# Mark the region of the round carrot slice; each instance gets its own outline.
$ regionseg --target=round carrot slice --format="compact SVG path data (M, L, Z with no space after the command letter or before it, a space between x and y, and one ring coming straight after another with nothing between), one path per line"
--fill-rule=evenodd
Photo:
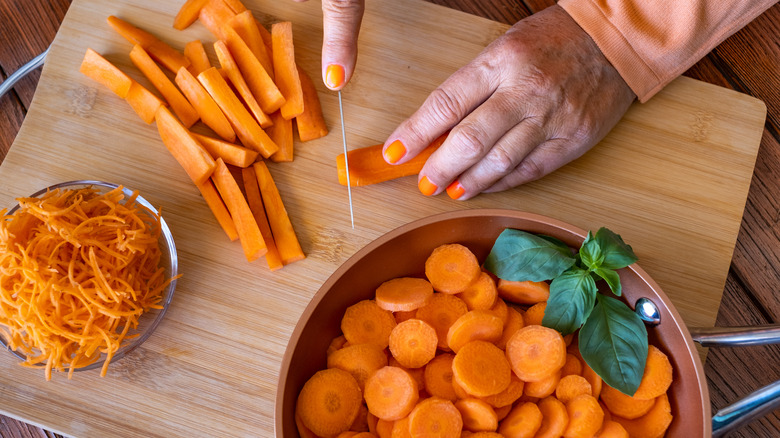
M671 384L673 379L673 371L672 366L666 354L653 345L648 345L648 355L643 376L639 386L633 398L642 399L653 399L665 393Z
M463 428L463 422L461 414L451 401L442 399L437 397L430 397L419 402L409 415L409 432L412 437L427 437L460 438Z
M444 244L434 249L425 264L425 272L426 276L433 286L434 290L445 293L454 294L462 292L477 280L482 272L476 256L465 246L458 244Z
M498 427L498 421L496 413L492 406L481 400L473 398L457 400L454 404L461 414L464 429L472 432L491 431L495 431Z
M644 415L635 419L625 419L615 415L611 419L621 424L631 437L643 438L662 437L671 423L673 417L671 413L671 407L666 392L656 398L653 407Z
M395 312L398 311L412 311L424 305L433 294L433 288L430 282L422 278L405 277L401 277L386 281L377 288L375 298L378 305L383 309Z
M435 329L425 322L418 319L410 319L399 324L394 327L389 336L389 348L393 356L403 366L409 368L418 368L423 366L435 357L438 340Z
M512 372L503 351L490 342L482 341L473 341L464 345L456 354L452 364L453 372L453 379L468 393L477 397L483 397L497 394L503 391L510 385Z
M592 396L587 394L583 394L578 396L566 403L566 407L569 418L569 423L563 435L566 438L585 438L594 436L602 427L604 417L604 413L599 402Z
M457 294L467 305L470 310L488 310L493 307L498 297L498 294L494 280L489 274L483 271L475 282L469 286L463 291Z
M541 411L535 403L528 402L519 404L510 411L506 418L504 418L499 426L498 432L504 436L508 437L527 438L533 438L540 427L543 419Z
M389 345L389 339L390 333L396 325L395 319L392 313L379 307L374 300L363 300L347 308L341 322L341 329L345 337L350 344L373 343L385 348Z
M504 349L506 348L506 344L513 334L525 325L522 314L516 309L511 307L507 307L507 316L505 321L501 338L496 344L499 348Z
M564 403L554 397L546 397L538 402L537 405L542 415L542 423L534 438L559 438L565 431L569 421L567 409Z
M516 375L522 380L529 382L538 381L560 370L566 362L566 345L560 333L553 329L538 325L529 325L518 330L507 343L506 350L506 355Z
M384 421L394 421L406 417L415 406L419 398L418 386L415 380L405 371L397 367L387 366L375 372L367 381L364 396L369 412Z
M361 391L356 380L349 372L336 368L318 371L304 384L297 401L297 411L304 426L318 436L333 436L349 429L358 415L362 401Z
M447 334L447 343L450 349L457 353L462 346L469 342L477 340L482 340L494 343L499 341L502 335L504 325L500 318L499 318L489 311L481 310L472 310L458 318L450 327Z
M628 419L635 419L644 415L652 408L655 403L655 399L639 399L625 394L607 385L603 385L600 397L601 400L612 414Z
M495 408L498 408L512 404L520 398L523 394L525 383L521 380L513 373L511 373L511 378L510 383L505 390L497 394L481 398Z
M417 310L416 318L425 321L436 330L438 341L438 348L445 350L450 350L447 341L447 334L452 324L460 317L468 312L467 305L459 298L453 295L438 293L434 293L427 303Z
M346 371L354 376L362 390L368 377L376 371L388 364L388 359L384 349L375 344L357 344L347 346L332 353L327 359L327 368L338 368Z
M555 390L555 397L559 399L561 402L565 403L582 394L593 395L591 386L587 379L579 375L568 375L562 377L558 383Z
M630 438L630 436L624 427L618 422L609 420L611 421L605 421L602 428L596 436L596 438Z
M524 395L526 396L538 398L544 398L554 394L556 388L560 380L561 376L561 372L554 372L554 373L540 380L525 383L524 390Z
M430 395L453 401L457 400L457 396L452 381L453 376L452 363L454 359L454 355L450 353L443 353L438 355L427 364L424 371L425 389Z

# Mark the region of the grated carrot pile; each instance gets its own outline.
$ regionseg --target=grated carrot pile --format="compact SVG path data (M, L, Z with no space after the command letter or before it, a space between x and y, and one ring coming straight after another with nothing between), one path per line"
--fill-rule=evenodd
M130 331L138 326L139 317L147 310L161 307L162 291L173 280L165 278L158 241L161 232L159 215L155 217L143 206L136 203L137 192L126 200L121 187L102 194L96 189L90 187L81 189L53 190L38 198L18 198L20 209L9 215L4 208L0 213L0 331L10 348L26 356L25 366L45 366L45 378L50 381L52 368L62 372L67 369L69 379L75 369L94 363L105 353L101 376L105 376L109 363L123 342L134 337Z

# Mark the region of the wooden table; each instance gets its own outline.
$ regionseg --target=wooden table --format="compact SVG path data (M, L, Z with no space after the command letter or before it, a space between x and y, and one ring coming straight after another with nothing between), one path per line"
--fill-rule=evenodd
M687 76L757 97L767 104L768 114L742 224L717 320L719 326L754 325L779 322L780 318L780 232L780 68L780 6L776 5L741 31L724 42L687 72ZM45 2L29 0L8 0L0 3L0 71L4 78L46 48L53 38L70 4L70 0L52 0ZM706 362L706 370L713 412L757 388L780 378L780 346L732 349L711 349ZM554 3L550 0L428 0L436 3L501 22L510 24ZM0 99L0 161L5 157L21 125L33 96L39 75L38 70L17 84L14 91ZM780 409L731 435L737 437L776 437L780 432ZM38 437L58 435L8 417L0 417L0 437Z

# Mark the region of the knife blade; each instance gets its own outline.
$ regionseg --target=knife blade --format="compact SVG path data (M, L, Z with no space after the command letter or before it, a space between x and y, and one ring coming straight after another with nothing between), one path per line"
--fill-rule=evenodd
M351 222L352 228L355 228L352 196L351 189L350 176L348 158L348 152L345 127L343 107L341 90L338 90L338 95L340 115L344 157L347 180L347 187Z

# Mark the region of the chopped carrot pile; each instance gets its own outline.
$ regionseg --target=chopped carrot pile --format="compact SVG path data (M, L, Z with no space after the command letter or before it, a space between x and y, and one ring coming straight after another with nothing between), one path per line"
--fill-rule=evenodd
M20 209L10 214L3 210L0 225L0 331L10 348L26 356L23 366L44 366L46 379L50 381L52 369L71 372L105 357L101 375L105 375L113 355L130 338L143 313L154 308L161 308L162 291L174 279L165 277L158 240L161 233L159 216L154 217L135 200L137 193L127 200L120 187L102 194L93 188L52 190L38 198L18 198Z
M327 370L337 369L351 374L362 390L362 406L367 412L365 421L341 421L323 436L352 437L527 437L531 438L626 437L664 437L673 419L668 396L673 372L667 354L651 344L642 382L633 397L607 386L581 357L575 336L566 335L541 325L549 292L549 283L507 283L481 273L469 248L461 245L443 245L432 252L425 265L426 278L400 277L378 284L374 299L361 300L347 309L341 321L342 332L327 347ZM297 401L296 423L301 437L312 437L314 431L326 432L321 423L334 411L336 396L314 400L305 388L323 384L319 372L306 384ZM323 391L338 395L346 379L335 381ZM349 418L357 410L352 406Z

